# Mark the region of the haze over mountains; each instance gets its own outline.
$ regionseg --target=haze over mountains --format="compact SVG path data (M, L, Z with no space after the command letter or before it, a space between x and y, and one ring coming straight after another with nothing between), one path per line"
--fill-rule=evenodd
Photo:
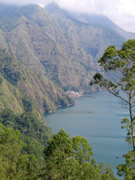
M6 49L7 52L16 59L13 64L18 67L18 71L22 75L15 85L19 92L20 93L26 96L30 96L42 112L45 111L54 111L58 107L73 104L73 102L64 92L61 88L62 88L66 91L70 89L80 91L89 91L89 84L91 77L97 72L101 70L96 61L99 60L98 59L109 45L115 45L119 48L124 41L130 38L135 38L135 34L126 32L116 25L106 17L102 16L83 14L70 13L62 9L56 4L50 4L44 9L37 5L19 6L0 5L0 45L1 49ZM5 84L10 79L7 79L8 73L3 68L1 71L2 80L5 77ZM19 102L18 111L22 111L21 106L21 102ZM11 68L7 62L9 70L13 70L14 73L15 68ZM1 65L4 62L0 59ZM7 73L5 76L2 72ZM8 82L13 86L12 82Z

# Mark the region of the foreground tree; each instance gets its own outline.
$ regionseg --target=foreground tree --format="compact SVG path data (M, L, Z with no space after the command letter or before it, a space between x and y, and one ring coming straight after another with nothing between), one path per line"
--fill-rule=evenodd
M135 179L135 131L134 127L135 123L135 74L135 40L130 40L126 42L125 42L120 50L118 50L113 46L108 47L103 55L99 60L99 63L104 69L107 73L111 72L112 73L110 77L112 77L111 79L103 77L103 75L98 73L94 76L92 81L91 81L90 85L97 84L118 98L120 98L127 106L129 110L129 118L124 118L121 123L122 123L122 128L126 128L127 132L127 136L126 141L131 144L132 144L133 148L133 150L124 155L125 160L125 164L122 164L118 166L118 173L120 176L124 175L126 180L131 180Z
M124 155L125 160L125 164L122 164L118 165L117 170L118 168L118 175L120 176L124 176L125 178L125 180L134 180L135 178L135 155L134 151L129 151L128 153Z
M135 151L134 129L135 119L134 113L135 107L135 40L130 40L126 42L125 42L120 50L118 50L113 46L108 47L103 55L98 62L103 67L106 72L114 72L113 74L113 78L111 78L115 80L110 80L106 78L104 78L102 74L97 73L93 78L93 80L90 84L90 85L97 84L101 87L105 88L108 91L115 96L119 98L128 105L129 111L129 115L130 113L129 119L125 118L122 122L123 125L122 128L126 128L128 132L127 135L127 141L133 145L133 150Z
M46 146L44 151L45 163L45 167L43 171L43 173L40 177L44 180L68 180L66 179L75 180L73 179L80 180L86 180L90 179L95 180L116 180L116 178L114 178L113 172L111 168L106 168L104 164L100 166L98 166L95 160L91 160L91 156L93 155L92 149L85 138L78 136L71 138L69 136L64 130L61 130L61 131L53 136L48 142L47 146Z

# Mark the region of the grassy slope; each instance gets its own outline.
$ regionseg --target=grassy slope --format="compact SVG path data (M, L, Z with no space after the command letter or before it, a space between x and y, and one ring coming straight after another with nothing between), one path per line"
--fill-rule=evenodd
M5 79L0 75L0 78L2 82L0 84L0 111L4 109L4 108L8 108L12 110L17 114L21 114L23 112L23 108L22 104L20 100L21 95L22 96L18 89L12 85Z
M5 107L11 108L14 112L18 113L22 113L24 110L22 102L22 99L25 97L33 102L34 106L33 114L34 113L40 120L43 116L43 112L54 111L56 110L56 107L72 105L73 104L73 100L72 100L65 94L63 90L56 85L50 81L43 75L32 71L28 68L27 68L23 65L16 59L8 55L9 54L2 50L0 52L0 69L1 79L0 100L0 107L1 111Z

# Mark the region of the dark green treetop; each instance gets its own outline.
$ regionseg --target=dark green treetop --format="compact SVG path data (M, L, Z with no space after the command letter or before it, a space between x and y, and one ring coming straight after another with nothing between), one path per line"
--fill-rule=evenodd
M97 180L117 180L114 177L112 169L110 167L106 168L104 164L101 164L99 167L94 159L91 160L91 156L93 155L92 149L89 144L87 140L85 138L78 136L71 138L69 136L64 130L60 130L57 134L53 135L53 136L48 142L47 146L46 146L44 151L45 163L45 167L41 176L41 179L50 180L48 179L55 180L68 180L66 179L75 180L73 179L80 180L86 180L90 179Z
M39 164L36 158L33 154L27 155L29 154L22 154L22 149L24 145L23 141L21 140L21 136L20 132L12 129L13 128L8 128L4 126L0 123L0 178L3 179L12 179L10 180L17 179L28 179L32 180L37 179L37 174L39 170Z

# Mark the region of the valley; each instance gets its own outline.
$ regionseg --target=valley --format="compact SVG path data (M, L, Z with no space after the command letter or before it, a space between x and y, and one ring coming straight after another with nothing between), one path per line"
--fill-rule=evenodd
M126 132L120 129L120 121L123 116L129 117L127 110L120 102L114 99L101 88L98 85L90 86L92 78L97 72L96 80L103 85L107 82L102 79L99 72L107 78L111 77L113 79L115 74L115 82L120 78L119 74L111 73L106 73L104 68L99 65L98 61L102 56L109 45L115 52L114 46L120 50L123 43L129 39L135 39L135 33L131 33L127 32L118 26L107 17L103 15L78 13L68 11L60 7L54 3L50 3L44 8L36 4L22 5L18 5L0 4L0 154L0 173L3 179L50 179L75 179L79 180L83 179L104 180L117 180L114 176L112 168L100 162L104 161L107 165L112 164L115 168L115 175L116 177L116 167L119 163L123 163L122 154L132 149L124 141ZM106 65L106 69L112 70L116 68L119 62L110 66ZM111 90L115 90L116 86L110 82ZM126 57L123 51L120 54L120 58ZM125 65L125 60L118 67ZM131 77L132 75L128 70L128 64L126 68ZM92 149L90 145L92 145L94 152L94 160ZM130 41L131 45L134 45L134 41ZM106 57L111 58L109 52ZM122 171L120 165L119 174ZM118 96L119 91L114 95ZM134 53L130 57L134 58ZM132 79L131 84L135 82Z

